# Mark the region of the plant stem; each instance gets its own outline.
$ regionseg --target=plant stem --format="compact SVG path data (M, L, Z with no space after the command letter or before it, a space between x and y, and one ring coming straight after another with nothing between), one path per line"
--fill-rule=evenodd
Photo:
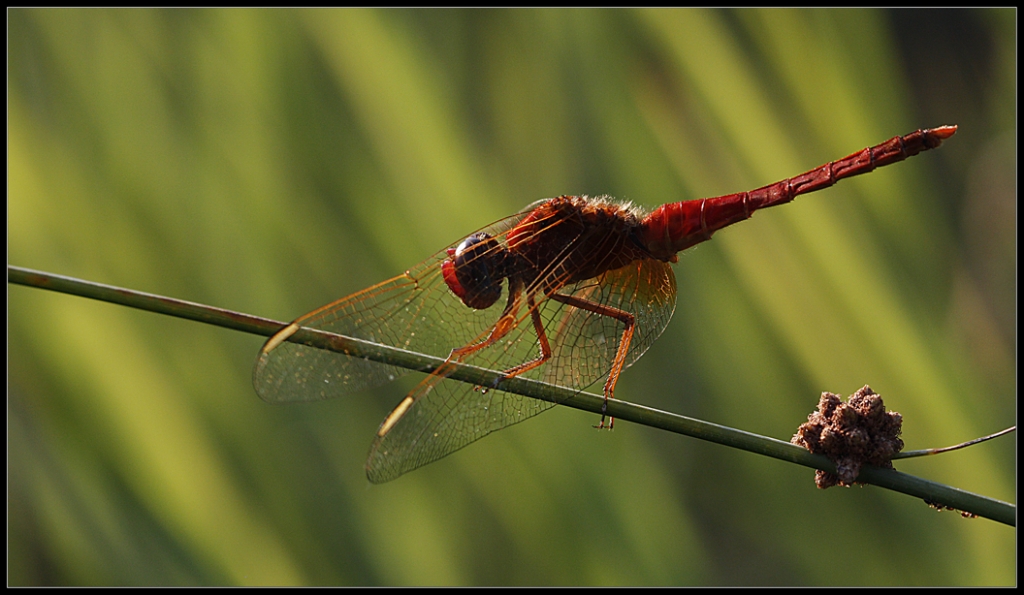
M760 454L816 469L835 472L835 465L822 455L817 455L788 442L615 399L605 402L604 397L520 377L506 379L498 372L464 364L456 364L449 378L561 404L567 406L693 437ZM8 282L66 293L187 319L259 335L271 336L286 325L285 323L195 303L8 265ZM1013 526L1016 518L1014 505L888 469L864 466L856 482L877 485ZM440 358L303 327L290 337L290 341L427 373L436 369L445 361Z

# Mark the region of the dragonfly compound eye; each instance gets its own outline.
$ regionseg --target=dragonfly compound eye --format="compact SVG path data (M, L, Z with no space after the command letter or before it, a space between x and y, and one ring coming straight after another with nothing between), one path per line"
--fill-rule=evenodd
M501 281L507 274L505 270L506 251L494 238L484 233L478 233L468 237L457 248L448 250L450 258L445 260L442 265L442 272L448 288L468 306L475 309L485 309L491 306L501 297Z

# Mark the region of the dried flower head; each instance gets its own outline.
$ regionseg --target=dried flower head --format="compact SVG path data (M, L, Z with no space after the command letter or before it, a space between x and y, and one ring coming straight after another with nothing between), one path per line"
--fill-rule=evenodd
M837 467L836 473L817 470L815 478L817 486L823 489L836 485L848 486L853 484L864 464L893 469L891 458L903 448L903 442L899 437L902 419L898 412L886 412L881 397L872 391L869 386L864 386L843 403L839 395L823 392L817 410L808 417L808 422L801 425L791 442L828 457Z

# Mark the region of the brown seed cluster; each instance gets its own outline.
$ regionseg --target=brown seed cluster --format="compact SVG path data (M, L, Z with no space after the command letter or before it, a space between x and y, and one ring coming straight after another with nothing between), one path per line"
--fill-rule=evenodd
M902 418L898 412L886 412L881 397L873 392L869 386L864 386L843 403L839 395L823 392L817 410L808 417L808 422L801 425L790 442L804 447L813 453L823 454L836 464L837 474L818 470L815 477L816 484L821 490L835 485L848 486L853 484L864 464L893 469L891 458L905 446L899 436L901 430Z

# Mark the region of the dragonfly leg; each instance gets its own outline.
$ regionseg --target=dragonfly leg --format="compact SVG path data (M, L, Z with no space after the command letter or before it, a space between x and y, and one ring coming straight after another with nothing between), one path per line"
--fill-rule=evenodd
M519 308L521 290L510 279L509 297L502 314L486 338L475 343L458 348L452 350L445 363L460 361L466 356L494 344L506 335L517 326L516 314Z
M443 363L421 382L420 387L405 397L392 411L385 419L378 430L378 438L384 437L419 397L428 393L432 387L443 380L455 369L455 365L467 356L491 345L498 341L517 325L515 314L518 310L520 301L519 292L514 286L510 286L509 298L501 316L486 338L474 343L458 348L453 349Z
M602 316L614 318L622 322L625 326L608 378L604 386L604 391L605 402L602 408L602 417L597 429L613 429L614 417L606 415L607 401L613 398L614 388L625 364L626 359L635 329L635 316L626 311L574 296L569 296L555 293L550 298L574 307L586 310ZM604 422L607 416L608 420L607 426Z
M496 381L495 385L502 380L509 379L524 373L541 365L551 358L552 352L538 309L536 308L532 294L527 294L527 302L534 328L537 334L540 343L541 353L539 357L535 359L516 366L504 372L504 376Z

